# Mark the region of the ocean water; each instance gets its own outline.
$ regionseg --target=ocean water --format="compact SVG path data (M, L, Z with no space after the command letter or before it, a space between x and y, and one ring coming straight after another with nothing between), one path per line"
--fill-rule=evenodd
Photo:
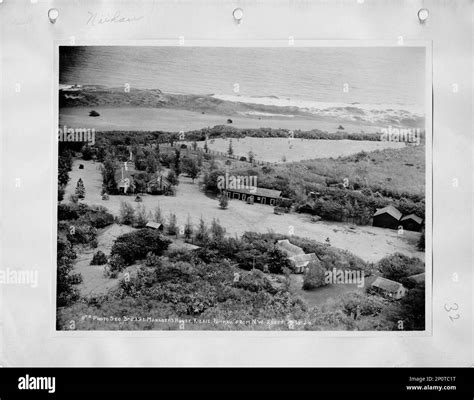
M80 46L74 47L60 47L60 84L87 84L120 87L127 83L136 88L152 88L172 93L209 95L223 100L277 106L293 106L310 112L324 110L329 115L341 112L357 115L368 114L368 120L382 113L396 112L409 118L414 115L423 116L425 93L425 48L403 47L323 47L301 48L295 47L263 48L169 47Z

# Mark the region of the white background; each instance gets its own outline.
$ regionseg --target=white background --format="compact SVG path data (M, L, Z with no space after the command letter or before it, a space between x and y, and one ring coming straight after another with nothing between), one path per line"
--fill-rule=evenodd
M38 269L39 287L0 285L2 292L1 336L2 364L8 366L55 365L222 365L411 366L472 365L472 249L472 5L470 1L318 1L146 1L88 2L5 0L0 4L1 54L1 209L1 267L13 269ZM351 334L338 338L272 333L175 332L164 334L161 338L137 337L128 332L61 335L54 332L54 314L51 307L54 295L55 239L53 235L56 169L52 151L56 137L54 113L57 95L53 88L58 76L54 73L54 41L75 41L79 44L89 41L163 39L179 40L180 35L187 39L233 40L254 39L326 39L390 40L397 44L400 35L406 40L425 40L433 42L433 94L434 98L433 173L434 221L433 250L433 335L426 337L400 337L387 336L350 338ZM91 11L109 17L118 11L124 17L144 17L137 22L87 25ZM424 26L419 23L416 12L422 7L429 8L430 16ZM243 22L238 26L231 15L235 6L244 9ZM59 19L54 25L49 22L46 11L52 7L59 9ZM460 319L451 321L445 309L457 303Z

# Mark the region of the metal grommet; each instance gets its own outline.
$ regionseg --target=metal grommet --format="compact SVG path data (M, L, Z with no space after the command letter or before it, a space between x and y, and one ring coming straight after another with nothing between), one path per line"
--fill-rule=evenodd
M418 11L418 18L421 24L424 24L428 18L429 14L429 10L425 8L423 8Z
M56 21L59 15L59 11L55 8L52 8L48 10L48 17L51 23L54 24Z
M233 16L237 23L240 24L243 17L243 10L240 8L235 8L233 12Z

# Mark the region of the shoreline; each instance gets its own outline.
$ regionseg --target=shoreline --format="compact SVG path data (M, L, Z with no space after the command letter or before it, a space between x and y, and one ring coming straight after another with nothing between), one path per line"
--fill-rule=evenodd
M272 96L259 97L239 95L191 94L165 93L158 89L110 88L98 86L77 86L59 90L59 99L60 113L64 117L91 110L102 110L109 114L108 119L109 124L116 124L130 130L132 120L139 128L148 119L154 119L158 125L162 119L166 122L165 127L153 128L161 130L196 130L207 126L224 125L230 120L244 128L276 128L302 130L320 129L329 132L337 131L340 124L351 133L372 133L391 126L395 128L423 128L425 123L424 118L416 109L409 111L400 105L380 104L337 103L318 102ZM114 109L128 112L128 121L110 111ZM142 118L134 121L135 113L143 113ZM188 123L189 128L178 127L184 121ZM170 124L171 116L175 116L175 125ZM167 115L157 110L166 110ZM87 119L78 123L87 124Z
M164 131L173 132L197 130L218 125L226 125L230 127L252 129L265 128L299 130L307 131L315 129L330 132L336 132L339 125L344 126L344 132L351 133L379 133L382 127L369 125L358 122L343 122L330 118L307 119L299 116L292 117L260 116L246 116L240 115L227 117L220 114L170 108L158 108L119 106L114 107L100 106L77 106L60 108L59 113L59 126L67 126L73 128L95 129L97 131ZM96 110L101 116L95 117L89 117L90 110ZM227 123L228 119L232 119L232 123Z

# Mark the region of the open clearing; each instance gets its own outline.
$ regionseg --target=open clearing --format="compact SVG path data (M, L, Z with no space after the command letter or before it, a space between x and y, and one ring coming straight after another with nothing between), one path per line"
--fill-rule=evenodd
M333 311L338 309L337 302L346 294L353 292L364 293L367 288L371 285L376 278L376 276L369 276L364 278L364 284L360 287L356 284L331 284L318 288L310 290L304 290L302 289L304 277L302 274L294 274L290 276L291 282L290 286L292 291L300 297L310 306L316 306L320 307L322 311Z
M378 141L340 140L325 140L305 139L244 137L246 138L232 139L232 146L235 155L248 157L249 150L254 153L255 159L266 162L293 162L312 159L344 156L348 156L363 151L368 152L390 148L396 149L405 147L405 143L398 142ZM208 141L208 149L225 153L229 150L230 139L225 138L216 138ZM204 142L197 142L198 146L204 148Z
M66 188L65 200L74 192L78 178L82 178L86 189L85 203L92 205L103 205L114 215L118 215L121 201L127 201L133 205L143 204L147 210L152 211L159 206L166 217L171 212L176 213L178 225L185 225L188 214L195 226L198 222L201 215L209 226L213 218L218 219L229 235L240 235L246 231L253 231L263 233L271 231L276 233L289 234L292 227L295 235L323 242L329 237L331 245L351 252L369 262L375 262L387 255L398 252L411 256L415 256L424 260L424 252L416 251L416 244L420 236L417 232L405 231L403 235L399 235L397 231L370 226L357 226L351 230L346 223L325 222L311 223L309 215L292 213L280 215L275 215L271 206L258 204L250 205L238 200L231 200L227 210L220 209L217 200L209 197L200 191L198 183L192 183L191 179L181 176L176 196L161 196L143 195L143 203L134 203L134 196L110 196L110 200L104 202L101 198L101 191L102 179L100 171L100 164L82 160L74 160L72 171L69 174L71 178ZM79 164L83 164L85 169L78 169Z

